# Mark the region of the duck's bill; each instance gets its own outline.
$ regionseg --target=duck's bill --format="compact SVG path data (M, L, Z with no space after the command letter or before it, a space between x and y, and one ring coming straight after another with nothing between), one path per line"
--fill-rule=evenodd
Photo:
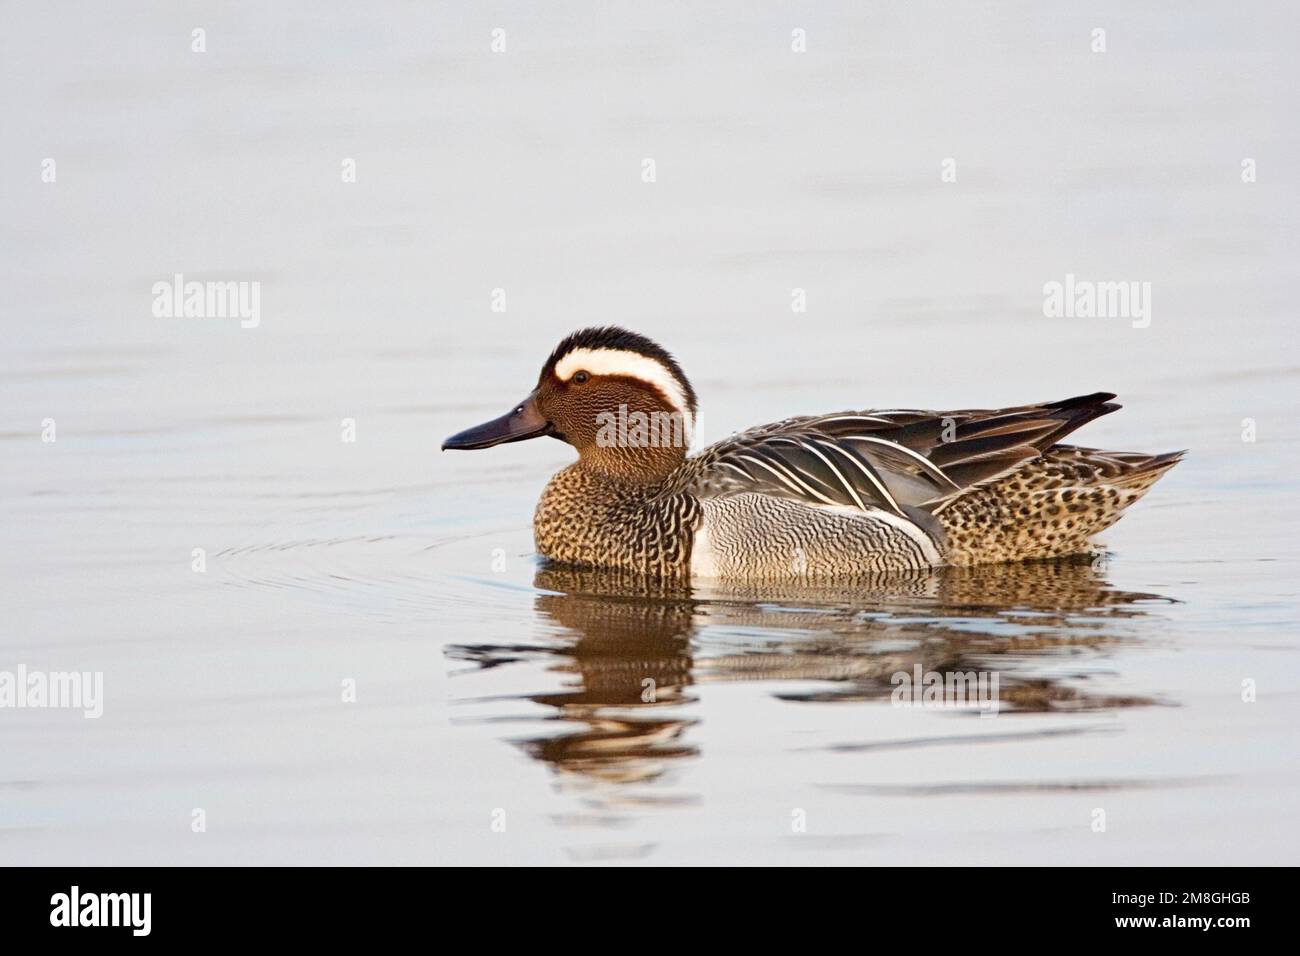
M503 416L477 426L467 429L448 438L442 444L441 449L481 449L504 443L519 441L550 434L553 428L538 409L534 395L530 395L525 401Z

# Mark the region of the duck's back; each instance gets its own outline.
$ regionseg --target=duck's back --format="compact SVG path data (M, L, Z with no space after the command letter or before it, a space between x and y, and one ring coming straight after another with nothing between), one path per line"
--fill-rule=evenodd
M1106 452L1057 444L1058 439L1096 417L1118 409L1107 392L1058 402L1004 409L941 412L910 410L854 412L792 419L744 432L707 448L684 465L673 489L694 495L702 505L691 551L692 573L729 578L838 577L926 567L1061 556L1088 551L1090 537L1110 525L1180 458L1180 453L1158 455Z

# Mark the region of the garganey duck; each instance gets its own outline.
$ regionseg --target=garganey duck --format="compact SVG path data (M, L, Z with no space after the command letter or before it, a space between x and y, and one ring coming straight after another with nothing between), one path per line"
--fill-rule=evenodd
M507 415L449 437L442 449L476 449L550 434L574 446L579 459L549 480L533 516L536 545L542 556L569 566L618 569L667 577L693 576L748 579L839 578L943 566L1055 557L1088 552L1090 537L1108 527L1183 455L1102 451L1057 443L1083 424L1119 408L1110 392L998 410L919 411L912 410L856 411L793 418L744 431L687 456L697 409L696 393L674 358L655 342L619 327L589 328L566 337L545 362L535 390Z

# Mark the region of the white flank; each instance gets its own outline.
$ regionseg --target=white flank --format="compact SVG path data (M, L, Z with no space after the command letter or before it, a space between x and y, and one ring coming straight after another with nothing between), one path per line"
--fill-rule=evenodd
M638 379L658 389L668 401L673 411L681 415L688 444L693 433L694 420L683 389L671 371L658 361L639 353L624 350L579 348L567 353L555 366L555 375L566 383L578 370L584 370L593 375L619 375Z
M714 578L718 577L716 558L708 528L707 515L693 535L690 569L691 575L698 578Z
M892 526L905 534L920 547L923 555L932 567L943 565L943 559L931 537L921 527L911 520L881 509L864 513L856 509L841 505L827 506L810 503L810 507L855 518L882 522Z

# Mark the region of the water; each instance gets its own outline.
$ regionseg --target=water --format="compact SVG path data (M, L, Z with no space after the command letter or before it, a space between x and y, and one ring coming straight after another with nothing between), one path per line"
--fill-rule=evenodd
M309 4L161 5L15 13L4 34L3 269L0 667L104 672L104 717L54 710L0 710L0 859L7 863L1276 863L1296 861L1297 599L1295 345L1297 14L1284 3L1231 12L1193 5L1176 19L1118 4L1091 12L841 4L818 11L620 7L598 15L386 3L326 16ZM1109 535L1105 560L941 574L847 589L653 588L542 567L531 551L530 512L543 483L571 454L549 439L474 453L438 453L442 437L502 412L528 391L549 348L573 327L612 321L646 332L676 352L701 395L703 439L793 414L854 407L992 407L1113 389L1126 409L1088 426L1080 440L1111 449L1192 451ZM174 275L261 282L261 323L153 317L150 286ZM1153 321L1043 318L1042 286L1067 276L1151 282ZM998 672L999 714L892 706L890 676L915 668ZM507 29L508 53L487 51L495 26ZM1088 52L1095 25L1107 28L1107 53ZM792 28L807 29L808 53L789 52ZM189 52L193 27L207 29L208 52ZM791 289L806 289L808 313L790 313ZM939 182L943 158L957 159L957 183ZM1241 182L1242 158L1257 160L1258 182ZM57 182L41 183L42 158L57 160Z

